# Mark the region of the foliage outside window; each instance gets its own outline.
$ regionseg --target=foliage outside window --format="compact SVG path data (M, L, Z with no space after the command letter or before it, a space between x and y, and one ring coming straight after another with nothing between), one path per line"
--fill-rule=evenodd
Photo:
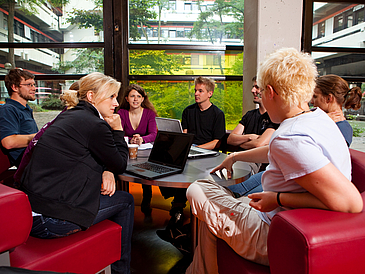
M142 86L148 94L150 100L156 108L157 112L160 117L166 117L178 119L182 119L182 112L187 106L195 103L194 88L194 81L134 81L132 82ZM242 93L243 89L242 85L242 81L227 81L221 82L217 81L215 89L212 97L211 102L221 109L225 114L226 124L226 128L232 130L238 123L242 117Z

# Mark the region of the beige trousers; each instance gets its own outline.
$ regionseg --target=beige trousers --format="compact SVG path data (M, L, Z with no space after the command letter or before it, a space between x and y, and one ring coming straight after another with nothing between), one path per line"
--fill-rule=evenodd
M192 212L201 222L199 223L198 244L195 250L193 261L185 273L190 274L211 274L218 273L217 258L216 237L223 239L235 252L244 258L265 265L269 265L267 250L267 238L269 227L265 222L263 222L255 210L248 205L249 201L248 197L242 197L238 199L234 198L227 190L216 183L208 180L197 180L187 189L187 197L190 203Z

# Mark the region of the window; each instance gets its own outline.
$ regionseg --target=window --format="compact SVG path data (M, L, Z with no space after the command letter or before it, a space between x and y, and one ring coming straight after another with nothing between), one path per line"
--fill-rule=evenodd
M365 26L364 17L364 5L356 2L343 2L334 0L325 2L319 2L306 0L305 5L311 7L312 14L306 13L305 18L304 45L304 50L311 53L316 62L319 74L323 75L332 73L340 76L349 81L354 81L365 82L365 53L362 33ZM318 27L318 33L312 37L312 31L315 31L316 24ZM317 39L325 35L326 39Z
M191 11L192 7L191 9L192 4L190 3L184 3L184 10L187 11Z

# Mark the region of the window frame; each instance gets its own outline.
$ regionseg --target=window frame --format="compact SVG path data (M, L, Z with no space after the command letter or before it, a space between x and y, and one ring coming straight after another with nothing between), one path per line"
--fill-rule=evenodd
M335 47L326 47L312 46L312 41L313 19L313 2L334 3L341 3L364 4L362 3L358 3L353 0L330 0L326 1L320 0L305 0L304 3L303 14L303 34L302 39L303 51L311 54L313 52L325 52L332 53L330 52L345 53L358 53L365 54L365 48L357 48ZM365 82L365 77L359 76L344 76L339 75L344 79L349 82Z

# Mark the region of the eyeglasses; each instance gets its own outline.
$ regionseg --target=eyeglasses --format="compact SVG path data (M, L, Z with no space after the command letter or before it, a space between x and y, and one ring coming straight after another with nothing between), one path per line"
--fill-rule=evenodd
M28 88L32 87L36 87L38 86L34 83L29 83L27 84L18 84L21 86L27 86Z
M253 85L252 88L259 89L260 89L258 85Z

